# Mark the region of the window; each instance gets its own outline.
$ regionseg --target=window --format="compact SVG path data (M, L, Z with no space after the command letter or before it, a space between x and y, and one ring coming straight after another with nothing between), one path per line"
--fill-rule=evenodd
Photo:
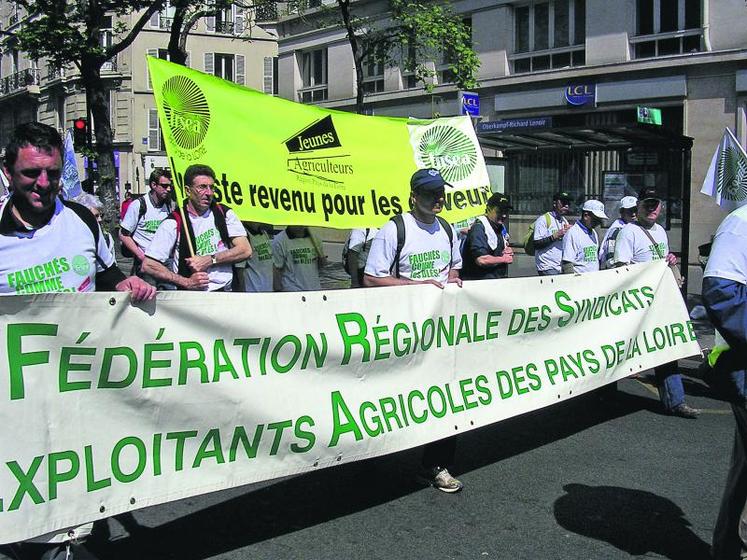
M514 73L520 73L585 65L585 0L548 0L525 5L519 5L514 8L514 53L511 57Z
M701 0L637 0L636 9L636 28L637 34L631 41L634 58L648 58L660 56L675 55L702 51L702 45Z
M105 49L111 48L113 41L113 26L112 15L104 16L101 29L99 32L99 46ZM112 58L104 63L101 68L102 71L116 71L117 69L116 58Z
M362 64L363 76L363 85L364 93L367 94L382 92L384 91L384 62L378 58L376 54L375 54L363 60Z
M157 109L153 108L149 109L148 120L148 151L164 151L164 145L159 122Z
M270 95L278 95L278 82L277 78L278 74L278 57L264 57L263 66L263 92Z
M164 8L159 12L154 13L150 18L149 25L152 28L167 30L170 30L173 23L173 19L175 15L176 9L168 0L164 5Z
M317 102L327 100L328 95L327 82L327 48L313 50L300 53L300 59L302 83L302 88L298 91L299 101L304 102Z
M240 10L233 4L228 7L218 10L212 15L206 18L206 23L207 31L224 34L240 34L244 32L244 12Z
M245 85L245 59L244 55L238 55L223 53L205 53L204 58L204 69L205 73L212 74L216 76L235 83Z

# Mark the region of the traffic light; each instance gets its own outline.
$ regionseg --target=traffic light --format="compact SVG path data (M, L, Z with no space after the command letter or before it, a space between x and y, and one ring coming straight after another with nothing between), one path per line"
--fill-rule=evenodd
M76 118L73 123L73 141L75 150L79 152L88 146L88 123L86 118Z

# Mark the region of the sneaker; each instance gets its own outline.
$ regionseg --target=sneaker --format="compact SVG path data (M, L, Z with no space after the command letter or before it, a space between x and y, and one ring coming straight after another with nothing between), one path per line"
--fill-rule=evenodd
M460 491L464 486L462 482L452 476L446 468L434 467L429 469L425 469L418 477L425 483L441 491L448 493L454 493Z
M668 413L673 416L690 419L694 419L698 417L701 411L688 405L683 403L672 409Z

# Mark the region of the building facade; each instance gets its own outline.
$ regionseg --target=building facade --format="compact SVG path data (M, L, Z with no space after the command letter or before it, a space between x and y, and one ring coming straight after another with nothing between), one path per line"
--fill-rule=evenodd
M146 63L147 55L168 59L167 47L174 9L168 6L163 12L154 14L132 44L103 66L101 75L110 86L109 105L117 171L117 185L121 194L128 190L138 193L147 191L147 179L153 168L168 167ZM77 70L73 67L57 68L43 61L33 60L14 46L13 32L26 22L27 17L15 2L2 1L0 5L2 59L0 63L0 146L4 146L13 128L19 123L36 120L52 126L63 132L71 127L74 119L86 116L85 92L81 86ZM274 29L271 25L259 26L252 15L233 6L217 15L200 19L187 38L188 66L270 94L276 93L277 42ZM102 45L111 44L114 22L111 29L102 31L101 38ZM140 14L131 14L125 22L130 29ZM83 170L82 157L79 168Z
M708 241L725 214L712 200L699 193L712 156L726 126L732 129L744 145L747 135L747 8L743 0L458 0L451 5L471 28L473 47L481 60L478 89L481 122L475 123L495 190L508 193L516 210L511 221L513 239L520 239L528 224L549 206L551 194L560 189L571 191L578 203L589 197L601 198L616 215L616 200L644 185L656 185L667 199L663 220L674 250L680 254L688 274L690 291L699 291L701 278L697 248ZM302 17L292 14L279 19L279 94L287 99L354 111L356 85L353 58L342 28L315 26L312 9ZM430 94L404 71L375 64L364 65L367 114L426 117L461 114L461 97L444 60L437 55L426 62L435 73ZM378 22L385 22L386 3L381 0L359 0L353 5L360 15L380 14Z

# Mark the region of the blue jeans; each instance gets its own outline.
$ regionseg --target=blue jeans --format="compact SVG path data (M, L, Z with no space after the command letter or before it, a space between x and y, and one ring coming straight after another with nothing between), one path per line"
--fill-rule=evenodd
M677 362L675 361L658 366L654 368L655 376L661 402L666 411L671 411L685 402L685 394L681 376L677 369Z
M551 269L547 269L549 270L538 270L538 275L541 276L561 275L561 270Z

